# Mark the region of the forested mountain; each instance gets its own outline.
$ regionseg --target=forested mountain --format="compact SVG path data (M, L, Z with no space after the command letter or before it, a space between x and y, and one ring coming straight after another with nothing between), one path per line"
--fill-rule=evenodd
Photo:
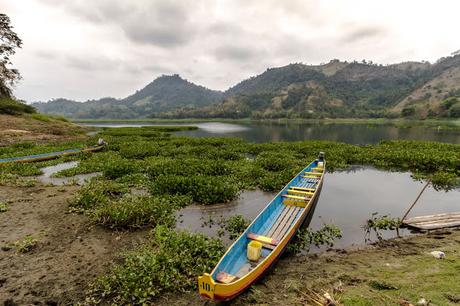
M139 118L146 117L155 112L164 112L179 107L200 107L209 105L217 102L221 100L223 96L223 92L210 90L204 87L196 85L183 79L177 75L166 76L164 75L156 79L145 87L132 95L120 100L113 98L104 98L97 100L91 100L83 103L65 99L58 99L50 101L46 103L34 103L33 105L41 112L53 114L58 114L73 118L88 118L92 119L101 118L117 119L128 118Z
M455 53L452 57L441 58L434 65L427 62L408 62L386 66L374 64L370 62L344 62L333 60L327 64L315 66L300 64L291 64L283 67L267 69L264 73L243 81L226 91L224 101L218 104L199 109L193 108L181 108L165 113L151 115L155 117L180 118L196 117L201 118L213 117L240 118L248 117L257 118L313 118L336 117L398 117L402 116L422 118L431 117L460 117L460 55Z
M343 62L335 59L324 65L308 65L296 63L281 67L268 69L261 74L243 81L223 92L210 90L184 80L177 75L160 77L141 90L122 100L108 98L80 103L62 99L34 105L39 111L63 115L75 118L140 118L145 117L178 118L308 118L341 117L398 117L402 116L422 118L431 117L460 117L460 56L458 52L449 57L442 58L433 64L426 62L407 62L390 65L378 65L371 62Z

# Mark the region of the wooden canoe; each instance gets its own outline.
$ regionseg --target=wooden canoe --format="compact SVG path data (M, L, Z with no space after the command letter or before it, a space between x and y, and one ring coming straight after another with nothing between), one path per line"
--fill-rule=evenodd
M230 247L210 274L206 273L198 278L198 286L200 295L206 299L218 301L225 301L233 299L245 290L258 279L273 265L283 252L290 241L302 225L310 222L315 205L320 193L326 168L324 154L320 153L319 158L311 163L293 178L262 211L253 221L240 237ZM249 260L247 256L248 245L252 240L262 243L261 257L256 261Z
M12 163L25 163L42 161L54 159L63 156L75 155L80 153L101 151L104 145L97 145L89 147L80 149L71 149L57 152L53 152L34 155L18 157L14 157L2 159L0 159L0 165Z

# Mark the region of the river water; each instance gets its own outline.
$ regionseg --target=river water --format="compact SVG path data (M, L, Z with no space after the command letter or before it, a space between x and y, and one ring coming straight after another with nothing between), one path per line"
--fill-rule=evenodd
M423 187L425 182L414 181L408 172L393 172L383 171L368 167L353 167L346 171L339 171L326 174L321 194L314 213L310 227L317 230L324 224L334 224L342 230L343 238L336 242L335 247L341 248L356 245L364 244L364 231L362 227L374 212L393 217L402 217ZM227 204L205 206L191 205L177 212L178 219L176 227L215 236L220 228L218 221L233 215L240 214L251 220L256 216L276 194L256 190L243 192L239 198ZM408 217L429 214L460 211L460 190L456 189L448 192L435 190L430 186L424 193ZM395 232L386 232L383 236L387 238L394 236ZM409 234L409 230L403 230L400 234L405 235ZM209 225L209 220L213 220L214 224Z
M158 126L159 125L185 125L198 126L197 130L178 132L177 135L197 137L238 137L253 142L284 141L300 141L313 139L320 140L329 140L355 144L375 144L382 140L392 140L399 139L436 141L454 143L460 143L460 131L456 130L444 130L420 125L409 127L399 127L388 124L358 124L318 123L287 123L283 124L271 122L240 123L208 122L186 122L162 124L151 123L147 122L143 123L121 123L113 122L111 123L86 123L86 125L98 127Z

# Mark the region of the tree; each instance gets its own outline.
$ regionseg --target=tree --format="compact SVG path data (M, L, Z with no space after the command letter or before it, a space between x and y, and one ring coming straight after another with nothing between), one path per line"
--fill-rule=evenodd
M6 14L0 13L0 97L5 97L10 98L12 95L12 87L21 77L19 71L16 69L8 67L12 64L10 57L15 54L17 48L21 48L22 44L22 40L18 36L12 29L10 18Z

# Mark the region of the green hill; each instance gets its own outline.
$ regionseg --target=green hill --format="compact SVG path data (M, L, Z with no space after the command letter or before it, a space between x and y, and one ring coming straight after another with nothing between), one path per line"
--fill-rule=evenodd
M62 115L73 118L86 118L90 119L103 118L115 119L136 118L143 118L155 112L163 112L171 110L178 107L200 107L209 105L220 101L222 97L222 92L210 90L204 87L196 85L183 79L177 75L159 77L142 89L124 99L104 98L97 100L90 100L84 103L65 99L58 99L50 101L46 103L36 103L32 104L41 112L52 114Z

